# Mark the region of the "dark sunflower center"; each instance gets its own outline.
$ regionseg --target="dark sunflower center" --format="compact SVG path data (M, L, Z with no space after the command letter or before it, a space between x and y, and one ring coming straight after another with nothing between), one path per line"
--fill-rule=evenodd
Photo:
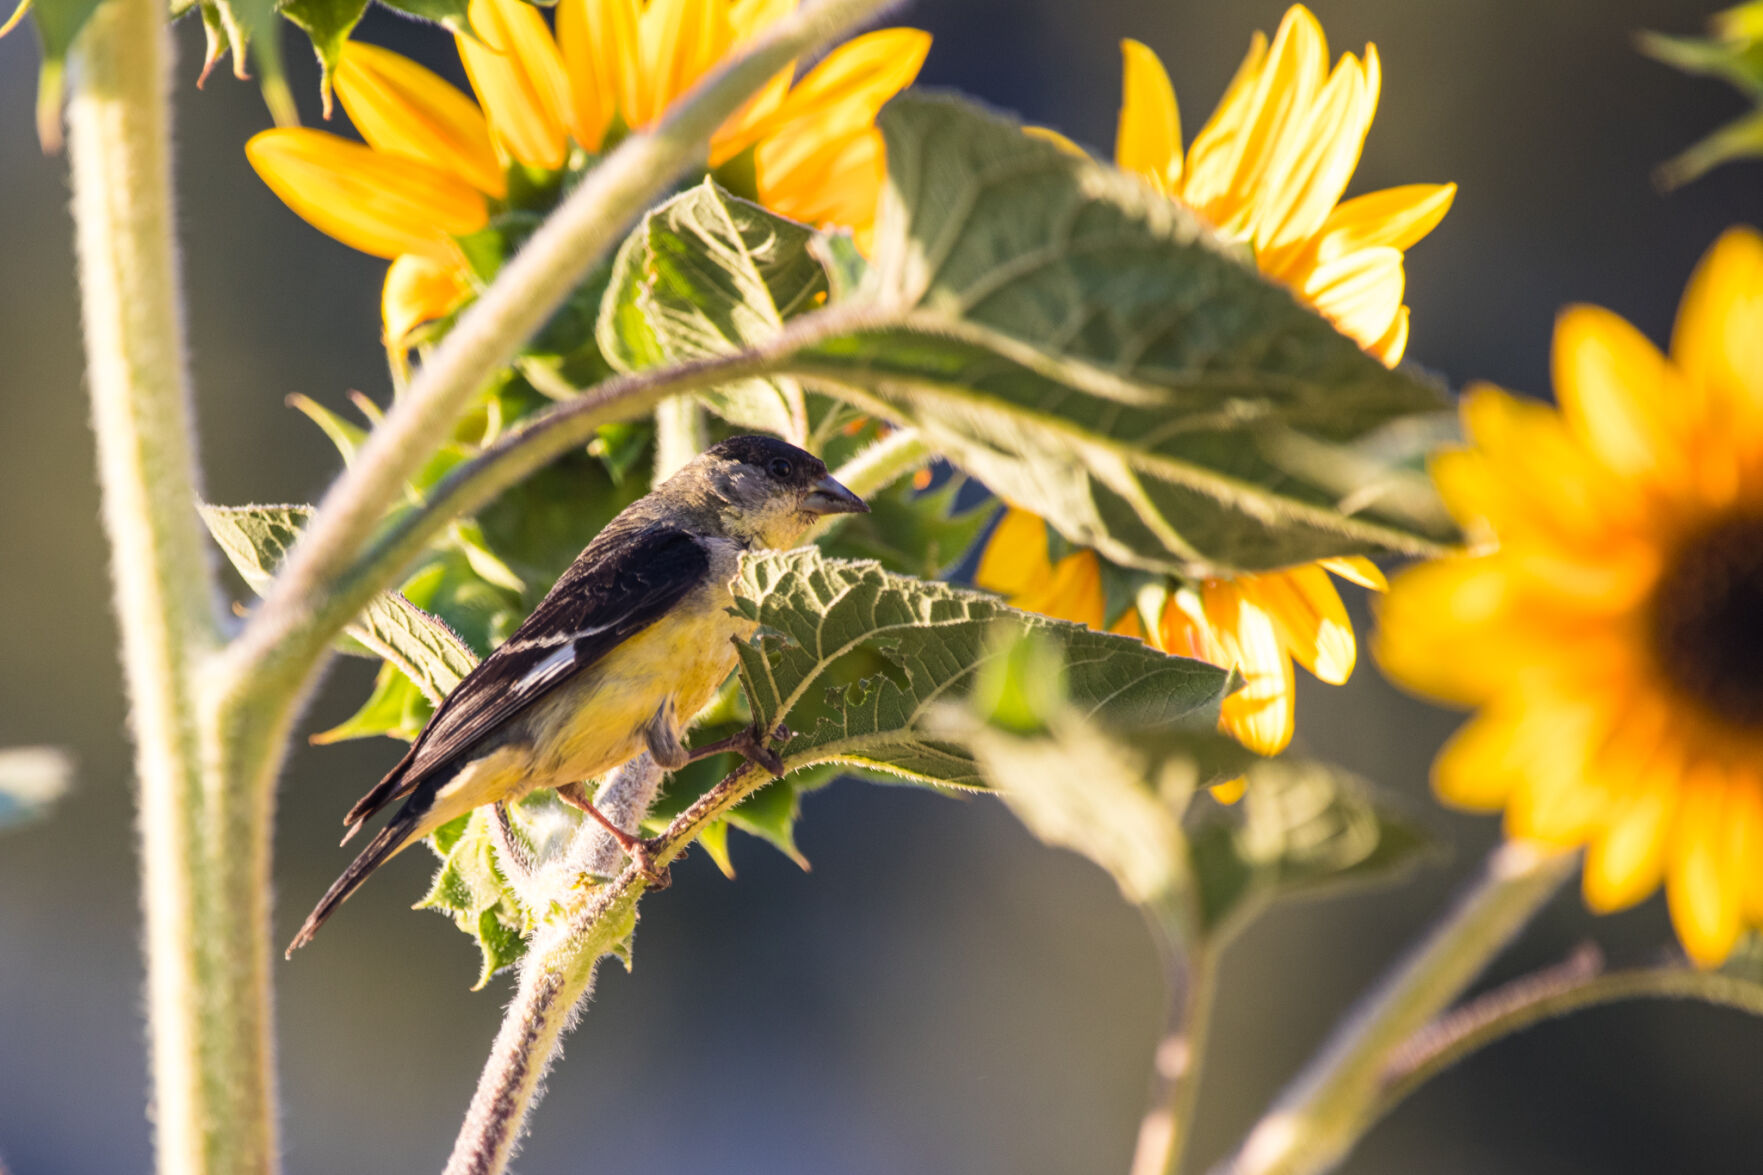
M1651 628L1655 651L1665 675L1681 693L1702 706L1713 717L1740 727L1763 727L1763 516L1744 516L1719 522L1684 542L1662 576L1652 601Z

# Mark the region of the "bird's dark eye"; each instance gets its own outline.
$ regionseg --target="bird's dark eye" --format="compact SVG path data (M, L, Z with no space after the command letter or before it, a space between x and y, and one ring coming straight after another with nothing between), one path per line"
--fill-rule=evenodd
M769 465L769 471L775 477L782 479L789 478L793 471L793 464L787 459L779 457L772 460Z

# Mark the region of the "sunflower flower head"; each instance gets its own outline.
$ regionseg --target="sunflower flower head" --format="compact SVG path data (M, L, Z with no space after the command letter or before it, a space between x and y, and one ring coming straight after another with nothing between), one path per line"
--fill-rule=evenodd
M271 189L300 216L339 241L392 262L382 297L387 345L402 353L416 328L457 311L484 278L468 265L458 239L482 231L504 212L547 212L569 173L587 169L624 134L647 128L720 61L796 5L794 0L560 0L553 29L537 9L519 0L470 0L471 35L455 38L473 96L399 54L353 40L343 47L333 81L335 93L364 143L316 130L269 130L247 143L248 159ZM883 177L882 141L873 123L882 104L913 81L930 45L927 33L886 28L841 45L804 74L785 70L715 134L707 165L725 184L782 215L816 225L847 228L867 242Z
M1504 809L1508 834L1564 847L1585 846L1583 895L1599 913L1633 905L1664 884L1674 925L1690 957L1707 967L1725 959L1744 927L1763 925L1763 584L1763 237L1745 228L1724 235L1704 258L1685 293L1667 356L1616 314L1583 305L1564 311L1554 332L1553 373L1558 409L1523 401L1492 388L1473 389L1462 406L1470 447L1436 457L1432 474L1447 504L1479 545L1472 553L1418 566L1397 577L1382 611L1376 654L1390 677L1426 695L1479 711L1438 756L1434 786L1446 801L1474 809Z
M1136 41L1123 42L1123 90L1115 161L1228 236L1252 247L1258 267L1387 364L1399 362L1408 341L1409 313L1404 303L1404 251L1427 234L1448 211L1456 186L1418 184L1343 200L1378 101L1382 73L1374 45L1332 64L1322 28L1301 4L1288 10L1271 42L1259 33L1212 116L1184 150L1176 94L1156 53ZM1283 570L1158 585L1150 593L1108 590L1125 576L1090 550L1050 550L1045 523L1025 511L1011 509L988 542L976 580L1021 607L1140 636L1161 648L1238 669L1246 685L1224 702L1223 727L1264 754L1283 750L1293 734L1294 660L1326 682L1344 683L1355 664L1355 636L1330 573L1375 589L1383 587L1382 574L1363 558L1331 560Z

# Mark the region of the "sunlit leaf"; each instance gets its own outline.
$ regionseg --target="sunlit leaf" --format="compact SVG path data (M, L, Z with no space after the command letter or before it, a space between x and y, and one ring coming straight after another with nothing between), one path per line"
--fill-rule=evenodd
M786 721L795 733L781 751L793 768L829 762L862 767L933 785L979 788L989 786L967 748L936 733L932 707L967 695L995 651L996 630L1051 633L1065 649L1069 697L1077 710L1156 727L1184 724L1207 730L1215 722L1228 674L1203 662L1164 655L1138 641L1011 609L992 596L889 573L874 563L829 560L813 549L745 555L736 585L737 610L770 634L740 648L742 687L765 727Z
M851 326L793 355L785 366L876 415L917 428L932 446L1002 496L1048 518L1069 539L1095 548L1120 565L1187 575L1267 569L1324 557L1377 551L1430 552L1458 536L1418 471L1382 461L1374 440L1393 423L1443 407L1440 390L1404 371L1389 371L1185 210L1132 176L1021 133L1020 127L955 99L907 94L881 114L889 171L869 267L836 320Z
M808 250L813 231L733 196L709 180L655 208L625 242L616 258L598 326L600 349L616 368L626 371L735 351L775 336L783 322L823 303L828 289L825 271ZM768 432L802 443L808 424L802 389L793 379L746 379L702 394L711 410L738 427Z

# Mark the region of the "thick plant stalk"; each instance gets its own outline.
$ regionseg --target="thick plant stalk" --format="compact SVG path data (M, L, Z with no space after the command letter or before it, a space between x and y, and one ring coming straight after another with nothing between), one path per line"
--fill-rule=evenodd
M1577 856L1517 841L1504 843L1492 854L1482 874L1439 924L1367 995L1318 1054L1251 1131L1238 1152L1215 1169L1214 1175L1311 1175L1333 1169L1375 1120L1388 1066L1394 1053L1444 1010L1555 893L1578 865Z
M138 773L154 1107L159 1170L181 1174L268 1172L274 1165L275 1142L269 1071L270 1031L266 993L251 990L240 1000L215 1001L217 981L263 945L210 934L210 901L215 895L205 822L206 794L198 705L200 667L220 641L218 600L197 516L192 414L184 361L169 163L169 39L162 7L151 0L110 0L99 7L76 45L76 85L69 108L71 176L92 415Z

